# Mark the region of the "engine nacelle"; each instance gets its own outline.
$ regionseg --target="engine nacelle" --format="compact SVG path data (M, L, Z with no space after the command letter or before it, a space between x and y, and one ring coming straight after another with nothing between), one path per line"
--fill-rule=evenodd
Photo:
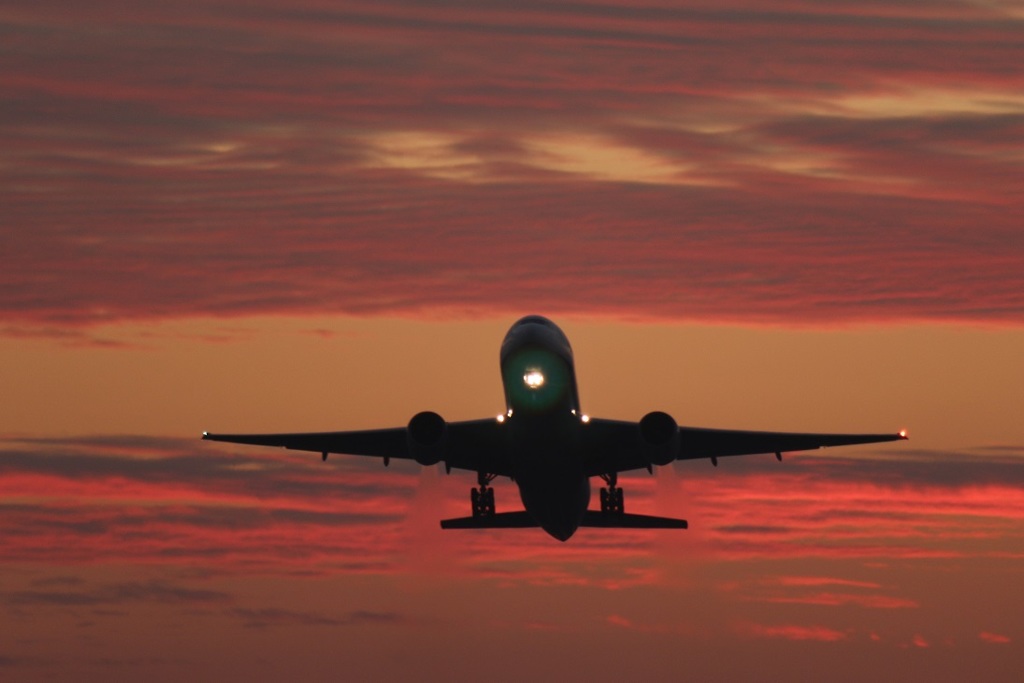
M443 458L445 453L447 424L444 419L437 413L430 411L423 411L412 417L407 426L407 442L410 453L415 461L424 466L436 464Z
M645 415L639 422L639 439L641 451L645 458L651 463L659 466L668 464L675 460L679 450L679 430L676 422L667 412L655 411Z

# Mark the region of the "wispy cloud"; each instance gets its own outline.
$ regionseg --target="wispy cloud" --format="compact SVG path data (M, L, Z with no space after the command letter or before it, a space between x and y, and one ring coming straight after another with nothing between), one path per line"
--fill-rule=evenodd
M774 604L808 605L822 607L842 607L853 606L869 609L906 609L919 607L919 603L912 599L893 595L894 590L871 582L825 577L783 577L762 578L751 582L750 586L729 585L724 587L726 591L744 600Z
M418 314L428 310L472 312L534 308L678 319L829 324L849 320L963 320L1017 324L1024 312L1024 251L1019 236L1024 101L1021 97L1022 19L1009 5L940 3L893 5L786 3L768 10L749 4L548 4L423 6L409 3L308 3L202 3L105 12L105 2L56 12L41 3L5 14L4 106L0 113L5 268L0 273L0 305L10 334L57 333L83 324L132 318L317 312Z
M437 528L436 519L464 514L463 483L457 475L429 485L410 467L381 468L377 461L340 457L325 465L316 458L266 452L250 455L183 440L127 437L4 442L0 458L0 498L5 510L0 530L8 560L54 563L130 562L197 563L222 571L283 571L298 565L324 572L400 572L411 533L431 536L431 546L455 541ZM843 456L791 458L784 466L752 459L716 469L678 466L687 476L665 480L630 476L628 483L633 510L688 516L706 558L786 558L801 557L887 559L999 555L1020 541L1024 502L1019 453L999 451L970 454L932 453L868 457ZM540 585L601 585L608 589L655 584L660 576L651 562L658 533L580 531L568 547L555 546L541 533L503 532L458 535L458 544L469 543L464 570L499 581ZM853 577L789 576L774 584L757 586L746 598L768 602L894 608L913 606L914 601ZM601 558L600 567L580 574L579 563ZM402 519L428 518L425 528L407 528ZM45 594L73 594L66 587L53 586ZM440 546L415 552L446 552Z
M352 624L391 624L400 623L404 620L400 615L393 613L381 613L361 611L355 611L345 615L334 616L313 612L298 611L278 608L255 608L237 607L228 611L229 615L241 619L246 628L290 627L295 625L306 626L329 626L334 627Z
M552 629L569 638L636 637L661 649L681 640L700 653L725 638L731 643L780 642L880 647L887 658L902 647L943 650L984 647L999 655L1014 638L1018 610L989 608L1016 604L1002 582L1016 570L1024 516L1024 485L1018 472L1021 450L1010 447L966 453L877 453L872 456L793 457L778 465L771 457L724 462L718 468L685 462L676 477L629 476L620 480L635 512L686 515L692 526L685 532L583 529L566 545L530 529L478 533L441 532L436 520L465 513L466 477L355 458L320 458L170 439L112 436L3 442L0 446L0 543L4 548L0 611L26 632L71 616L77 633L96 634L108 626L135 627L140 614L161 615L158 625L187 619L201 639L212 628L241 640L287 632L313 638L387 628L388 637L422 642L437 618L453 629L479 630L478 596L502 607L493 628L513 639ZM0 664L20 672L35 667L71 667L95 654L77 649L62 663L38 658L54 635ZM128 662L116 652L99 649L107 660L90 666L170 666L166 662ZM955 624L944 617L959 600L972 605ZM510 484L497 482L501 504L513 505Z
M160 581L130 582L86 587L76 586L61 590L40 587L29 590L16 591L2 595L0 599L8 606L17 608L36 607L105 607L148 602L164 604L214 604L229 602L232 596L222 591L188 588Z
M848 638L846 633L822 625L769 625L754 623L744 623L737 625L736 630L740 635L751 637L780 639L800 641L808 640L830 642L840 641Z
M730 556L799 555L834 557L883 557L887 558L944 557L1002 552L1006 538L1021 535L1020 520L1024 519L1024 487L1019 479L1020 456L987 461L979 455L929 454L919 453L881 462L842 457L801 459L792 470L771 475L751 473L738 479L708 478L698 485L684 487L691 510L698 509L713 533L706 538L718 551ZM771 520L771 527L760 526L751 520ZM735 501L731 507L717 503L723 500Z

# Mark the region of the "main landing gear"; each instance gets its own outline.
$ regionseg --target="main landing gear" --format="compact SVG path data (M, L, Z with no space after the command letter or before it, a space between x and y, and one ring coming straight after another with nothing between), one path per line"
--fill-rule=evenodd
M601 479L609 486L600 488L600 494L601 512L604 514L624 514L624 498L623 489L617 486L617 473L613 472L608 474L602 474Z
M471 495L472 515L474 518L495 515L495 505L494 488L487 486L497 475L478 472L478 479L479 488L475 488L471 489Z

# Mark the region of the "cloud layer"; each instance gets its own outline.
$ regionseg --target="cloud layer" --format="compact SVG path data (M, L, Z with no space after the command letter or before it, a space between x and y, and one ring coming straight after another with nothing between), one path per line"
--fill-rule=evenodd
M301 454L243 453L172 439L109 437L5 442L0 457L0 497L5 509L2 531L7 560L56 564L108 562L195 564L232 572L270 571L301 567L328 573L371 570L375 572L403 571L402 547L421 534L436 540L457 534L440 532L436 520L464 513L466 477L429 478L403 462L385 470L376 459L340 458L327 464ZM1004 449L968 454L914 452L872 457L795 457L780 465L770 457L724 462L721 468L699 467L706 463L681 463L658 478L629 477L631 509L690 517L703 556L715 560L752 557L898 559L920 557L1019 556L1024 499L1021 453ZM499 564L554 557L642 560L651 556L656 533L580 531L569 553L553 547L545 534L522 532L466 533L475 551L466 560L473 571L496 572ZM865 584L796 580L779 584L813 602L897 606L849 596ZM652 580L641 568L633 567L610 583ZM519 508L512 485L500 485L503 509ZM541 565L537 575L522 574L520 581L560 581Z
M693 320L830 324L837 321L956 320L1017 324L1024 313L1024 248L1020 227L1022 183L1024 20L1012 4L926 3L871 5L860 3L707 4L499 3L291 3L186 2L158 8L106 0L75 8L36 3L5 12L0 133L3 268L0 272L0 309L10 333L133 318L311 312L417 314L428 310L466 313L534 309Z
M566 545L538 531L441 532L436 520L465 513L470 478L396 463L387 471L375 460L337 457L324 464L317 457L170 439L124 436L1 442L0 456L0 542L4 546L0 613L19 636L0 656L0 667L27 678L73 670L172 677L191 670L208 676L225 662L261 681L275 676L260 659L269 656L281 666L342 666L347 671L389 671L397 681L411 666L437 673L455 666L446 642L473 642L485 650L513 647L532 654L509 665L510 676L530 672L554 656L545 647L556 633L559 646L627 648L657 680L670 680L679 670L663 652L684 653L688 669L724 674L731 666L721 647L757 663L760 648L790 647L793 659L771 663L772 671L786 672L824 657L849 680L894 665L905 648L938 651L915 668L925 680L955 656L958 667L999 675L1021 637L1019 596L1008 589L1019 573L1024 497L1019 448L966 453L889 453L788 458L781 466L772 456L723 462L718 469L696 462L622 479L632 511L689 516L691 529L679 532L583 529ZM518 507L511 484L496 482L501 508ZM459 655L458 666L474 668L477 655ZM393 656L422 649L420 658ZM756 671L732 672L749 679Z

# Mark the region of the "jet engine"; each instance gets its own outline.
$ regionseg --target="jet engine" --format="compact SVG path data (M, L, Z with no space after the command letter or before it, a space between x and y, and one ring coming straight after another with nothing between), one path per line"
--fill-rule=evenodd
M412 417L407 426L407 442L410 454L417 463L426 466L436 464L444 457L445 451L447 426L445 420L437 413L430 411L423 411Z
M641 451L651 464L660 465L666 465L675 460L679 450L679 432L677 422L665 412L655 411L645 415L639 422L639 438Z

